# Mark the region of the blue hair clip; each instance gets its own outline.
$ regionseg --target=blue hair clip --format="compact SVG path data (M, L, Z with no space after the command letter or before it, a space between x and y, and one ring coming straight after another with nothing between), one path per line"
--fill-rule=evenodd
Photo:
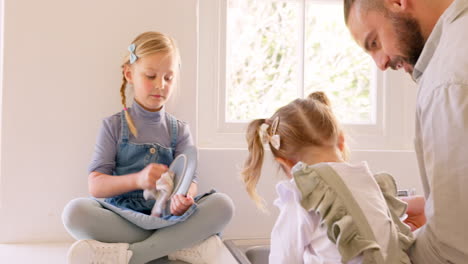
M128 48L128 49L130 52L130 64L133 64L138 58L135 54L136 46L133 42Z

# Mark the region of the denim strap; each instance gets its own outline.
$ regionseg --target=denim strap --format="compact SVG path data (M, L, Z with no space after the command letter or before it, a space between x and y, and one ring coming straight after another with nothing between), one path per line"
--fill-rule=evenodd
M178 132L177 119L171 115L168 115L170 121L171 133L171 147L174 153L175 153L175 151L177 143Z
M129 131L127 121L125 117L125 110L122 110L121 113L121 133L120 137L122 142L124 143L128 142L129 136Z

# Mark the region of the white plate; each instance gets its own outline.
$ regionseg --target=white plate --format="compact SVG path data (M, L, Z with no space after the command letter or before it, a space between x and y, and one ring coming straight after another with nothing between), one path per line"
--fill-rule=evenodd
M169 167L170 172L171 171L175 173L173 181L174 185L172 195L177 194L181 194L186 195L192 182L194 174L196 170L197 166L197 151L195 147L191 147L186 150L182 153L177 156L174 160Z

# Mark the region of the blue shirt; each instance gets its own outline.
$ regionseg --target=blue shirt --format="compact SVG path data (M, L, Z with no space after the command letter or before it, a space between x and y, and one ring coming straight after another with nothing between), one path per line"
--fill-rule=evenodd
M121 130L121 121L120 112L111 116L104 118L98 136L91 162L88 168L88 173L95 171L105 174L112 175L114 171L116 164L115 160L120 140ZM127 110L131 116L138 131L138 136L136 139L131 133L129 141L135 143L157 143L165 147L170 147L171 138L168 123L169 116L165 111L164 106L159 112L151 112L146 110L134 101L132 107ZM193 146L194 144L188 124L179 120L177 121L178 131L177 143L175 151L175 156L181 153L189 146ZM198 182L197 171L194 176L194 182Z

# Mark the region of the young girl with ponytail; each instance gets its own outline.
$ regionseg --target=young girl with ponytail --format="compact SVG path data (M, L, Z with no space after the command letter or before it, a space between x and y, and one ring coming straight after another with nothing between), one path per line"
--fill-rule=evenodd
M248 193L260 208L264 206L256 190L265 154L264 145L268 145L274 158L283 169L288 179L279 182L276 187L278 197L274 203L279 209L279 214L271 234L271 245L269 263L411 263L406 252L413 242L413 236L408 226L399 220L406 211L406 204L396 198L397 188L392 176L384 173L373 175L365 162L351 164L347 162L347 153L343 131L331 110L330 103L324 92L314 92L306 99L297 99L276 111L271 118L254 120L248 125L247 138L249 154L242 172L243 179Z
M198 252L199 246L187 249L208 238L212 246L219 245L219 238L212 236L220 232L232 217L233 205L229 197L221 193L213 193L196 197L198 178L195 174L187 195L176 194L171 199L170 214L162 218L150 215L155 200L144 200L143 190L155 189L158 180L177 155L195 146L188 125L166 112L164 105L170 97L176 85L180 68L180 59L179 52L174 40L170 37L158 32L145 32L136 37L130 45L122 66L122 84L120 88L123 110L103 120L90 166L88 180L89 191L93 198L81 198L73 200L65 207L62 217L67 231L78 241L71 246L68 255L68 263L77 264L99 263L120 264L142 264L168 255L173 259L179 259L193 262L214 263ZM129 86L134 92L132 107L127 107L126 90Z

